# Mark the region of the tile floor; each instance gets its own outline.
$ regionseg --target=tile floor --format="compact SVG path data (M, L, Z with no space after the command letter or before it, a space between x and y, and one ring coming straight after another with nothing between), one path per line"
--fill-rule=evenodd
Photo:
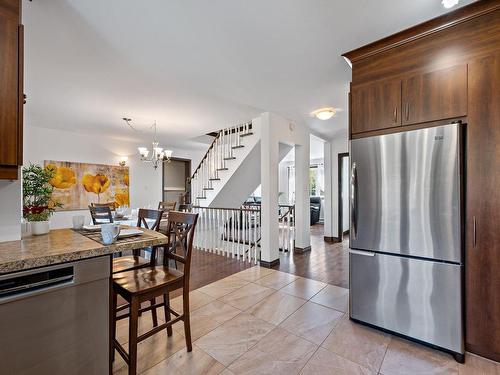
M182 322L174 325L174 333L168 340L166 332L157 334L139 344L138 373L150 375L161 374L284 374L288 375L297 374L381 374L385 375L416 374L500 375L500 364L467 354L465 366L456 363L451 356L352 322L348 318L347 312L348 290L335 286L278 271L254 267L240 272L191 292L191 326L194 344L192 353L186 352ZM128 341L127 322L123 319L117 326L117 338L123 345ZM117 353L114 368L115 374L127 374L127 367ZM140 331L148 330L152 325L150 313L145 313L140 320ZM180 297L173 300L173 309L182 310Z

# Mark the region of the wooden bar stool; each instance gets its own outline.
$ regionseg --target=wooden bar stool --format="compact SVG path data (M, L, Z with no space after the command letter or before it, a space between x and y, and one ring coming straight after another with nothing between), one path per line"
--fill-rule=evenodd
M192 351L192 346L190 328L189 301L189 279L194 231L199 214L172 211L169 215L168 229L171 234L165 247L163 265L159 266L151 266L113 274L112 322L113 326L113 335L112 340L114 349L121 355L129 367L129 375L134 375L137 371L137 347L138 343L159 332L166 329L168 337L172 335L172 325L182 320L184 324L186 344L188 352ZM166 323L157 326L138 337L138 324L139 314L146 311L153 311L163 306ZM116 321L125 318L129 318L129 335L128 354L116 338ZM183 289L183 310L182 314L170 309L170 293L181 288ZM118 294L128 302L129 313L117 317L116 312ZM184 264L183 272L168 266L169 258ZM142 309L141 304L161 296L164 301Z
M140 249L133 250L133 255L129 256L124 256L113 259L113 273L121 272L150 265L153 266L156 260L156 249L154 246L153 248L150 260L140 256ZM159 231L160 227L160 223L163 216L163 210L139 209L138 214L137 227L144 228L156 231ZM153 220L153 224L148 224L146 219Z

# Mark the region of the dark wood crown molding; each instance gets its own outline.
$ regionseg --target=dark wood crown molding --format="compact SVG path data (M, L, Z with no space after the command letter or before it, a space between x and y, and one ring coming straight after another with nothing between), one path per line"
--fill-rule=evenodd
M481 0L417 25L399 32L356 49L342 54L351 64L355 62L380 53L418 39L454 26L469 20L500 9L500 2L497 0Z

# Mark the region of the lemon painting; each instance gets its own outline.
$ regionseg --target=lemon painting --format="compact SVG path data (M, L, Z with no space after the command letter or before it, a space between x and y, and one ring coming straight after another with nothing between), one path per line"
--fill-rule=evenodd
M87 209L91 203L114 203L115 207L124 206L129 206L129 168L118 166L46 160L44 163L45 168L55 172L49 183L54 187L53 196L57 201L62 203L65 210Z

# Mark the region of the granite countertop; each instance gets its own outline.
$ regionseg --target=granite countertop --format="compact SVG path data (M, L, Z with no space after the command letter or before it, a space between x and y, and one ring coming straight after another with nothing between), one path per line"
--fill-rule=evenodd
M141 228L148 236L140 237L139 235L136 240L132 240L107 246L92 240L70 229L63 229L51 230L48 234L39 236L31 236L18 241L0 242L0 275L13 272L82 259L111 254L117 252L142 248L150 246L165 244L168 238L161 233Z

